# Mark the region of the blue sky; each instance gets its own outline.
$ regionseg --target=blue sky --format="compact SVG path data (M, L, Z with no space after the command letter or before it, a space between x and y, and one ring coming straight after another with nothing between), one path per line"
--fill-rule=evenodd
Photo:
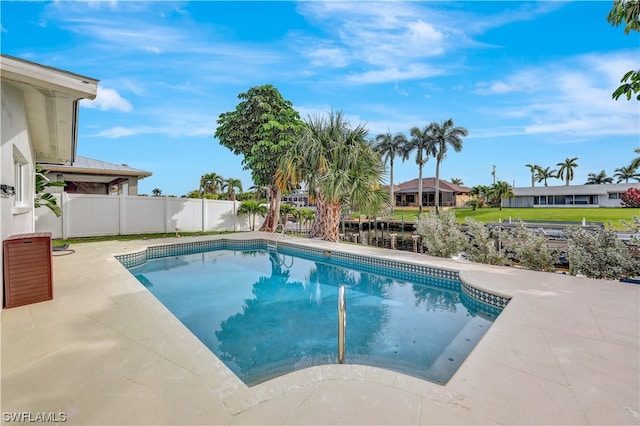
M455 124L470 130L460 154L451 151L441 167L442 179L459 178L468 186L492 184L491 168L496 167L496 178L520 186L530 186L529 162L553 168L567 157L578 157L573 184L584 184L588 174L605 170L610 177L618 167L627 166L640 144L640 102L610 99L623 74L639 67L640 47L639 33L624 34L622 27L613 27L605 20L613 2L518 2L320 2L210 2L130 1L80 2L1 2L1 53L100 79L97 99L81 103L78 155L154 172L140 183L141 194L159 187L165 195L182 195L198 187L200 175L211 172L242 180L245 190L252 185L250 172L242 169L241 160L213 138L219 114L235 109L238 94L254 86L272 83L303 117L341 109L353 124L365 123L372 137L388 131L409 133L410 128L452 118ZM418 177L418 168L413 160L395 161L395 183ZM433 158L425 166L424 177L436 174ZM553 178L549 185L563 184Z

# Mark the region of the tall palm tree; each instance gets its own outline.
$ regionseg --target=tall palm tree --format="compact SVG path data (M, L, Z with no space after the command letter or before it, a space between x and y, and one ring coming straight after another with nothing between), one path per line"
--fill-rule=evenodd
M158 197L162 195L162 190L158 188L154 188L152 191L152 195L155 197Z
M301 136L282 157L278 173L278 184L306 182L310 196L316 200L316 217L309 233L310 238L318 237L330 241L338 241L340 217L343 206L348 206L354 210L378 212L388 199L386 192L380 189L384 174L384 165L379 154L366 138L367 129L361 124L353 128L341 112L332 111L327 118L316 116L309 117Z
M595 173L589 173L588 176L587 182L584 184L609 184L613 183L613 178L607 176L605 170L603 170L597 174Z
M535 187L535 182L538 176L539 171L541 168L541 166L537 164L526 164L525 166L529 168L531 173L531 187Z
M389 131L385 134L378 134L375 140L375 149L381 154L385 164L389 161L390 191L390 203L392 211L395 205L394 184L394 158L397 156L404 156L404 149L407 143L407 138L403 133L399 132L393 137Z
M540 167L537 174L537 181L540 182L544 181L544 186L548 186L547 181L548 178L556 178L557 176L557 172L555 169L553 170L549 167L544 168Z
M214 172L205 174L201 177L200 184L200 190L202 194L217 194L222 186L224 179L223 177Z
M627 184L629 181L629 179L635 179L640 181L640 173L638 173L637 169L630 167L632 166L626 166L628 167L623 167L615 169L614 177L617 177L617 183L621 183L624 180Z
M496 200L499 205L499 210L502 210L502 200L505 198L513 198L514 194L511 185L504 181L499 181L494 184L490 187L491 198Z
M468 136L468 131L466 128L454 125L452 118L442 122L432 122L428 127L428 132L434 144L434 156L436 160L435 193L435 213L439 214L439 187L440 165L443 160L446 159L448 148L450 145L456 153L462 150L463 143L462 138Z
M566 186L569 186L570 181L574 179L574 168L578 167L577 161L578 157L572 158L566 158L564 162L557 163L557 166L560 166L557 176L560 179L565 179Z
M423 168L430 156L435 156L435 141L430 137L429 130L429 126L426 126L422 129L415 127L411 128L410 131L411 139L406 143L403 155L403 159L407 159L415 150L416 154L415 161L419 167L418 190L418 195L419 213L422 213L422 192L423 188L422 183L422 174Z
M228 199L235 202L236 196L236 188L239 192L243 191L241 179L229 178L223 180L220 189L224 192L226 189Z
M636 169L640 168L640 157L637 157L633 159L631 164L630 167ZM636 154L640 154L640 148L633 149Z

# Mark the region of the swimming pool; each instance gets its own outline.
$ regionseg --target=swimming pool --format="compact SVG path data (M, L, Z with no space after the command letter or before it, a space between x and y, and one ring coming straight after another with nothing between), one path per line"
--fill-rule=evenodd
M177 247L171 246L118 258L142 283L220 359L241 379L250 386L289 372L316 365L337 363L337 294L339 285L346 285L347 302L346 363L376 366L400 372L442 384L448 381L489 328L501 310L499 306L478 301L457 278L457 273L380 260L366 261L351 254L304 249L288 245L267 249L264 240L252 243L203 245Z

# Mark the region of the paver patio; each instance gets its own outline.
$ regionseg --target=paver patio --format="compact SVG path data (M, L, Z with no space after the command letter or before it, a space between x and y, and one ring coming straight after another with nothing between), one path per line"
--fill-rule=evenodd
M4 423L18 413L64 413L65 424L442 424L640 424L640 285L460 262L411 253L296 238L296 243L334 250L344 250L458 270L464 282L513 299L445 387L378 368L355 365L329 365L306 369L248 388L128 272L113 256L133 252L150 245L218 238L213 236L132 241L73 244L74 254L54 257L54 300L1 311L1 398ZM266 238L268 234L256 232L219 236L228 239Z

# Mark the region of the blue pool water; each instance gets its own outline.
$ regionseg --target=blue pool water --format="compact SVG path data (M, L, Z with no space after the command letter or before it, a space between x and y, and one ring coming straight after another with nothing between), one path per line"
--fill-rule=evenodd
M325 256L288 248L277 250L218 250L160 258L130 269L137 279L239 377L250 386L289 372L311 366L337 363L337 295L339 285L345 284L347 302L346 363L381 367L443 384L448 381L492 324L500 310L472 299L460 290L460 281L363 266L353 262L337 261Z

